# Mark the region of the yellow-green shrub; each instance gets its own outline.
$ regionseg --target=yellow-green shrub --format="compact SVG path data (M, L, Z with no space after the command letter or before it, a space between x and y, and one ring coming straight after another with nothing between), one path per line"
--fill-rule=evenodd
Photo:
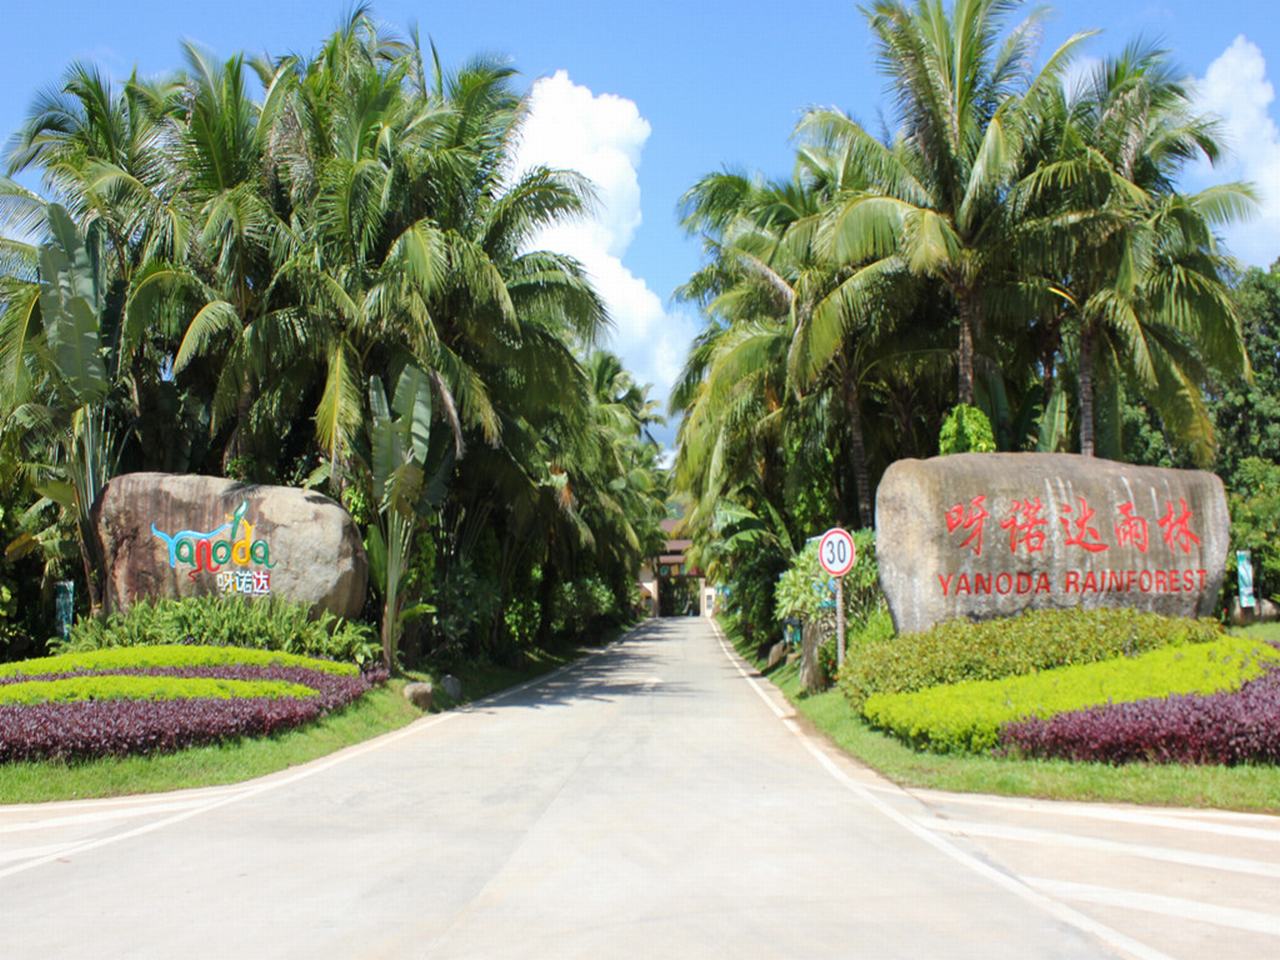
M307 686L281 681L251 681L204 677L188 678L166 676L104 675L28 681L0 685L0 706L27 706L35 704L111 700L161 700L263 698L275 699L287 697L303 699L319 695L317 691Z
M1221 627L1213 621L1169 617L1127 609L1034 610L1015 618L973 622L961 620L940 624L924 632L893 637L851 648L839 678L840 688L857 708L872 694L905 692L968 680L991 680L1063 666L1096 662L1171 646L1212 641L1222 635Z
M354 664L322 660L284 652L225 646L170 644L166 645L108 648L80 653L70 653L4 664L0 664L0 677L45 675L80 672L96 672L109 673L122 670L158 668L241 666L266 667L296 667L345 676L355 676L359 670Z
M880 693L868 697L862 712L872 725L888 731L915 746L939 752L987 750L996 745L1002 724L1032 717L1047 718L1056 714L1103 704L1131 702L1175 694L1234 691L1269 668L1280 668L1280 650L1258 641L1240 637L1227 637L1211 643L1170 647L1135 657L1061 668L997 680L968 681L906 693Z

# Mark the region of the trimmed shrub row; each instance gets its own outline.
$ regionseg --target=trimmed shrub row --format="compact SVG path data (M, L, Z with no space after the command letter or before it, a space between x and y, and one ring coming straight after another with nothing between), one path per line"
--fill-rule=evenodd
M256 698L313 697L317 692L310 687L280 681L238 680L210 677L192 678L157 675L114 675L94 675L23 681L0 685L0 705L29 705L45 703L116 700L160 700Z
M1211 642L1222 636L1221 627L1213 621L1172 618L1127 609L1035 610L1016 618L980 622L952 621L917 634L909 634L851 648L839 680L842 691L858 709L875 693L908 693L940 685L979 680L995 680L1052 668L1098 662L1173 646Z
M0 665L0 684L7 679L94 673L117 673L153 668L208 667L238 665L257 667L294 667L340 675L354 676L359 670L353 663L342 663L275 651L219 646L168 644L163 645L105 649L82 653L70 653Z
M1129 702L1176 693L1210 693L1239 689L1243 684L1280 665L1280 651L1262 642L1229 636L1215 642L1157 650L1137 657L1061 668L1032 675L956 683L908 693L874 694L865 701L863 713L871 724L887 730L918 747L940 752L989 750L997 744L1002 724L1030 717L1045 717L1099 704Z
M102 700L22 706L0 705L0 762L57 759L72 760L163 752L234 739L268 735L309 723L356 700L374 686L387 680L385 671L340 675L329 672L290 667L225 666L139 669L130 673L135 677L188 678L214 677L237 681L263 681L306 686L316 693L307 697L163 700Z
M1180 695L1062 713L1047 719L1035 718L1004 725L1000 732L1000 745L1011 755L1033 758L1062 758L1075 761L1117 764L1136 762L1207 764L1280 763L1280 670L1272 670L1237 691L1210 695Z

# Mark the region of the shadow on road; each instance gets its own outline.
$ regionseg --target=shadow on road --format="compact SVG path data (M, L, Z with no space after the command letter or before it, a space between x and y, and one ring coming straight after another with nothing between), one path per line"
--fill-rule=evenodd
M669 678L671 658L659 645L686 635L687 626L695 618L670 618L649 621L634 630L607 651L574 665L564 673L521 692L505 696L498 702L476 708L476 712L493 713L512 708L541 708L590 701L608 702L628 697L696 697L700 692L689 684Z

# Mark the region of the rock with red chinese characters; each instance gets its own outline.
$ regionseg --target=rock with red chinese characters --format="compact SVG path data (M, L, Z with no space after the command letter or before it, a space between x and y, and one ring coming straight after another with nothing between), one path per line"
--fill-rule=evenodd
M94 508L95 528L106 569L105 600L109 610L125 609L138 599L219 594L255 597L276 596L348 617L359 615L366 598L368 563L358 530L348 514L334 501L314 491L250 484L204 476L137 473L118 476L107 484Z
M876 496L876 548L881 580L898 632L916 632L948 619L1010 616L1031 608L1132 607L1170 615L1211 616L1224 574L1229 522L1223 484L1213 473L1144 467L1070 454L991 453L896 461L885 473Z

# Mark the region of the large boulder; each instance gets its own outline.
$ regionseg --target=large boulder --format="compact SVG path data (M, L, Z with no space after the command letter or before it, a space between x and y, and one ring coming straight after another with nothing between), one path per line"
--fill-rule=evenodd
M344 617L359 616L366 599L368 563L358 530L348 514L332 500L316 492L292 488L251 484L204 476L137 473L116 477L107 484L94 508L95 527L106 566L105 600L109 610L127 609L138 598L233 594L249 597L274 596L322 608Z
M889 466L878 489L876 508L876 548L881 581L898 632L915 632L947 619L1010 616L1031 608L1130 607L1172 615L1212 615L1223 577L1230 524L1221 480L1213 473L1143 467L1069 454L1002 453L953 455L925 460L901 460Z

